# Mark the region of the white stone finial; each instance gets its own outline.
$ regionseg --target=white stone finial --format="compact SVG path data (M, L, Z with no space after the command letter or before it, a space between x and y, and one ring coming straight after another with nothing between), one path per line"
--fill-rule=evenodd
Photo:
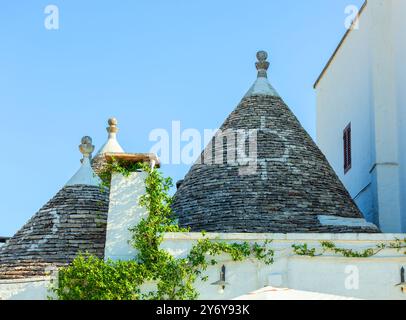
M109 127L107 128L107 132L110 133L117 133L119 129L118 129L117 125L118 123L117 119L113 117L108 120Z
M81 153L82 153L84 158L91 158L91 156L95 148L95 147L92 143L92 138L88 136L84 136L81 140L81 144L79 145L79 149Z
M108 153L124 153L124 151L120 145L117 140L117 133L119 130L117 126L118 122L116 118L114 117L113 117L108 120L108 125L109 125L106 129L108 133L108 139L106 143L101 147L97 154L97 156Z
M90 161L92 154L95 148L92 142L92 138L88 136L84 136L81 140L81 144L79 145L79 149L83 156L81 162L82 164L80 168L72 178L68 182L66 185L67 186L81 185L98 186L100 185L101 181L95 174L91 166Z
M258 77L262 77L267 78L267 71L270 65L270 63L266 60L268 59L268 55L266 51L258 51L256 55L258 62L256 62L256 67L258 71Z
M270 96L279 97L279 95L273 87L268 80L267 71L270 65L271 64L267 61L268 55L266 51L258 51L256 55L258 60L256 63L256 67L258 71L258 75L256 80L252 86L248 91L244 97L245 98L253 96Z

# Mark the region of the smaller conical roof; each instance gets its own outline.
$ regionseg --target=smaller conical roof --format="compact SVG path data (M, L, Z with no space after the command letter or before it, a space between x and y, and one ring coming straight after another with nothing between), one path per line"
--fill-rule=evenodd
M0 247L0 279L17 279L43 276L47 274L47 270L51 270L62 265L69 264L80 252L92 254L102 258L104 254L109 196L100 186L100 180L93 171L90 165L90 158L94 148L90 137L84 137L79 148L83 155L82 166L78 171L58 193L45 205L4 245Z

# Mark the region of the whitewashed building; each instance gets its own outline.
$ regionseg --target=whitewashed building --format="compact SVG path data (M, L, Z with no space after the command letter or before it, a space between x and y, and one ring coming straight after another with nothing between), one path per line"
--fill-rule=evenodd
M317 143L361 210L367 220L378 225L383 232L406 232L406 59L406 43L405 39L406 27L406 0L367 0L363 6L358 17L345 35L315 84L317 99Z
M181 226L193 228L191 233L166 233L161 247L177 258L184 258L199 239L237 243L262 244L271 240L270 248L274 249L274 263L269 265L252 258L236 263L228 254L217 257L218 265L210 266L205 272L208 282L197 281L195 285L201 299L236 299L256 291L262 298L327 299L353 298L366 299L406 299L403 289L406 254L390 246L398 239L406 239L406 234L382 234L375 225L366 221L324 156L267 79L268 64L266 52L258 52L258 76L253 85L224 123L223 128L241 130L254 130L257 135L257 153L255 159L242 163L224 161L224 155L237 151L235 143L227 143L226 149L221 148L224 144L209 144L202 154L206 161L197 161L178 188L173 207ZM131 236L129 230L149 213L136 200L145 193L145 172L134 172L129 177L113 173L109 193L100 191L100 181L90 165L91 154L94 149L90 137L83 137L80 147L83 156L81 168L57 195L49 202L19 231L0 250L0 299L47 299L50 282L57 274L58 267L68 265L79 252L87 251L103 259L124 260L134 259L137 253L128 241ZM321 252L321 241L329 241L342 249L361 251L383 245L380 250L368 258L348 257L329 251L314 257L301 255L294 251L293 245L306 245ZM128 161L149 163L153 168L159 166L159 160L154 154L128 154L114 141L109 141L111 148L104 149L98 157L101 162L113 157ZM117 121L109 121L109 139L115 139ZM221 162L207 162L215 154L220 155ZM147 283L143 290L154 290L154 283ZM202 229L210 231L204 235Z

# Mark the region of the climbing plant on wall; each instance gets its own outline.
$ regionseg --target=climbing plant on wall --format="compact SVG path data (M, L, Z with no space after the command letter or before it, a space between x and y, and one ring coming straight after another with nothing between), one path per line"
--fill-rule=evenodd
M337 247L333 242L329 241L320 241L320 248L311 248L306 244L296 244L292 245L293 251L296 255L313 257L322 256L327 253L333 253L348 258L367 258L372 257L376 255L382 251L386 249L394 249L400 252L402 249L406 249L406 239L402 240L398 239L395 241L387 244L383 243L377 244L375 247L366 249L361 251L356 251L351 249L341 248ZM404 253L406 256L406 251Z
M262 244L236 243L229 243L218 240L213 241L203 236L192 248L185 258L175 258L161 247L165 232L189 232L189 230L179 227L171 209L172 197L168 194L173 182L170 178L164 178L161 172L152 168L145 164L112 160L100 175L102 179L102 190L110 186L112 173L119 173L125 177L129 177L133 172L142 170L148 173L145 183L147 192L138 200L140 205L146 208L148 216L131 229L132 236L129 240L138 253L132 261L122 261L104 260L85 253L79 255L70 265L59 270L57 283L52 289L58 298L62 300L123 300L146 299L169 299L174 300L195 299L199 297L194 285L198 279L204 281L208 280L204 273L209 266L218 264L216 257L227 253L233 261L242 261L248 258L254 258L268 265L272 264L274 260L274 252L269 246L270 240ZM395 249L399 251L406 248L406 239L386 244L379 244L373 248L369 248L359 252L351 249L339 248L331 241L322 241L318 247L311 247L306 243L292 245L293 253L301 256L316 257L331 253L348 258L370 258L385 249ZM155 290L146 290L144 285L154 283Z
M164 178L161 172L152 168L146 164L113 160L107 164L105 169L100 175L103 182L102 188L110 187L111 175L116 172L126 177L130 176L132 172L142 170L148 173L145 181L146 193L139 199L139 204L147 209L148 216L131 229L132 235L130 242L137 251L137 255L130 261L120 261L104 260L84 253L79 255L70 265L59 270L58 283L52 290L60 300L96 300L169 299L174 300L195 299L199 296L194 286L197 279L208 281L203 272L211 265L217 265L216 255L227 254L235 261L241 261L248 258L254 258L268 265L273 263L274 251L269 248L269 240L263 244L235 243L227 243L219 240L213 241L204 237L195 244L185 258L176 258L160 247L163 241L163 235L167 232L189 232L189 230L179 227L171 210L172 198L169 193L173 181L169 178ZM155 283L155 290L140 290L145 283Z

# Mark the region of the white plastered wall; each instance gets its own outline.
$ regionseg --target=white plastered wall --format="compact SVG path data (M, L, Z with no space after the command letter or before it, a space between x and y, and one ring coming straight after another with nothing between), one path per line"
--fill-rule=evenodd
M140 198L145 192L145 179L147 175L145 172L132 172L128 178L118 173L114 173L111 180L110 197L110 202L108 216L105 252L105 259L122 260L130 260L134 258L137 253L129 241L132 237L132 233L128 230L137 225L143 218L147 217L147 210L139 205Z
M400 281L400 270L402 266L406 268L406 257L403 253L388 249L371 258L345 258L341 256L326 254L321 257L304 257L293 254L291 244L302 244L306 243L311 247L320 246L320 241L328 240L334 242L339 248L348 248L357 251L372 248L381 243L389 244L399 238L403 239L406 235L392 234L286 234L207 234L206 237L229 242L237 242L262 243L266 240L272 240L270 247L275 250L275 262L268 266L253 259L240 262L233 262L229 256L220 256L218 266L209 267L205 274L210 278L207 282L197 282L196 286L200 294L200 299L231 299L267 286L271 286L316 292L365 299L391 299L406 300L406 296L397 285ZM185 257L197 240L203 238L202 234L192 233L190 234L167 234L162 247L166 249L176 257ZM224 293L219 293L219 287L210 284L219 280L220 269L223 263L226 267L226 281L230 284L225 287ZM359 282L357 286L352 285L358 276Z
M316 88L317 100L317 143L347 188L368 221L378 224L383 232L406 232L406 168L406 153L405 130L406 118L405 57L406 49L404 38L406 23L404 17L406 10L405 2L401 0L368 0L368 3L359 21L359 29L351 31L342 44ZM343 129L351 122L352 131L352 169L345 175L343 167Z
M39 277L37 278L32 278L13 280L0 280L0 300L46 300L49 298L53 298L56 296L54 294L50 289L52 285L50 277Z

